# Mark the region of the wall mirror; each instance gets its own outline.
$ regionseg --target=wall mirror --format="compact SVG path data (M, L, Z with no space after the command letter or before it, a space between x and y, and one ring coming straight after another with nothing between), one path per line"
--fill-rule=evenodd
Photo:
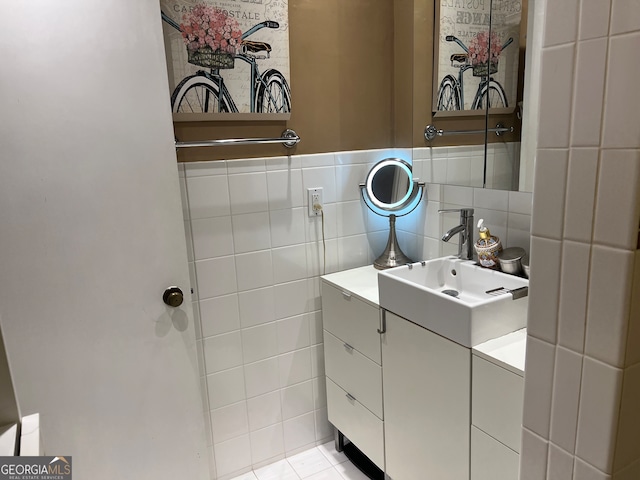
M531 68L527 33L531 17L527 0L422 0L425 14L429 9L433 12L433 32L421 32L420 19L415 17L414 45L416 52L413 63L420 62L420 50L428 35L432 35L433 64L430 72L431 96L424 99L431 109L432 135L439 138L435 141L425 141L424 145L432 148L420 158L414 158L414 162L422 160L431 175L422 175L428 182L498 189L531 191L531 178L525 178L532 170L529 165L533 160L521 146L525 141L522 131L531 132L526 128L527 118L523 119L523 107L527 102L527 69ZM414 133L420 128L415 124ZM437 147L446 146L446 150Z
M387 158L376 163L367 175L365 181L359 185L364 202L371 211L380 216L385 216L389 218L389 236L386 247L382 253L374 262L374 267L378 269L385 269L408 263L414 263L402 251L398 245L395 228L396 217L409 214L418 206L425 192L424 183L414 180L411 165L402 159L396 158Z

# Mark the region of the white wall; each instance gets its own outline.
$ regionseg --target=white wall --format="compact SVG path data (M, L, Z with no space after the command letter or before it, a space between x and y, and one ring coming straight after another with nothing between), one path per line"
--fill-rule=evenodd
M521 479L628 480L640 478L640 253L637 249L640 212L640 96L638 92L640 37L640 3L636 0L575 0L559 2L542 0L542 11L546 10L541 54L540 119L535 171L530 290Z
M322 219L307 217L306 188L324 187L326 252L326 274L372 263L386 246L389 219L370 213L361 199L358 185L375 162L394 155L411 161L412 151L376 150L250 160L220 161L181 165L185 226L194 247L190 257L197 297L195 308L201 312L201 366L203 390L211 427L209 442L216 458L218 478L225 479L327 440L332 434L327 420L323 363L322 326L319 278L323 271ZM457 252L456 239L446 245L439 239L445 230L457 224L458 214L438 215L437 209L475 206L477 218L483 217L493 233L499 235L505 244L528 247L532 195L525 193L428 184L428 200L412 214L397 220L399 242L405 253L417 261ZM414 175L425 179L431 166L424 158L415 161ZM447 149L435 151L446 156Z

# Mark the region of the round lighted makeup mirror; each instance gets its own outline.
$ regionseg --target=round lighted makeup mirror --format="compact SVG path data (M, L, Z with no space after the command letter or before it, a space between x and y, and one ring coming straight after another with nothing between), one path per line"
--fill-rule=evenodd
M360 184L361 191L363 199L368 208L375 213L382 216L388 216L390 225L388 242L384 251L374 262L374 267L378 269L390 268L408 263L414 263L402 251L398 245L395 228L396 217L409 214L418 206L424 194L424 183L413 179L411 165L402 159L394 158L387 158L375 164L368 174L364 183Z

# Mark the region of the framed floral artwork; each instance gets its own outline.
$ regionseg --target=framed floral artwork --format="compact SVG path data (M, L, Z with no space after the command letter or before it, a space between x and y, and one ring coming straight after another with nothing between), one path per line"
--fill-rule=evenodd
M510 113L514 111L517 99L520 27L522 11L521 0L436 0L434 43L434 85L432 109L435 116L484 115L487 108L493 113Z
M252 119L267 120L288 120L291 112L291 96L289 70L288 0L160 0L171 99L169 99L175 121Z

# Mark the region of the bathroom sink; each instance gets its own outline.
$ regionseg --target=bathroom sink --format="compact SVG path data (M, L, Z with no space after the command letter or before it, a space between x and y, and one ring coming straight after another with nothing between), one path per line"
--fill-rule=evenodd
M420 262L379 272L378 277L379 298L380 306L385 309L466 347L470 348L486 341L526 327L528 300L528 280L478 266L473 261L461 260L456 257L444 257L424 262Z

